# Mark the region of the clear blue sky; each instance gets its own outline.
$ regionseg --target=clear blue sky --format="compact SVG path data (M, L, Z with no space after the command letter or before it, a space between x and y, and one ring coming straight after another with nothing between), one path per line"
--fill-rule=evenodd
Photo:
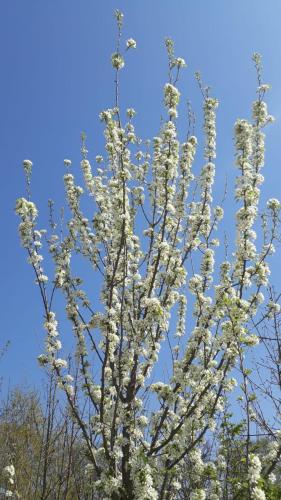
M139 134L148 139L157 133L161 114L162 88L166 78L167 64L163 41L167 35L175 40L176 53L187 60L188 69L184 71L180 84L183 97L191 99L197 112L200 108L200 96L193 79L194 71L200 70L205 81L211 85L214 94L220 101L218 120L217 197L221 194L226 173L231 181L235 172L233 165L233 124L236 118L249 117L251 103L255 95L255 75L250 56L255 50L263 55L265 80L273 85L268 98L269 110L276 118L276 123L267 130L267 153L265 197L281 197L281 167L280 163L281 133L281 0L228 0L0 0L0 49L1 55L0 104L0 142L2 179L0 200L1 248L0 268L1 278L1 316L0 345L10 339L11 345L0 365L0 373L4 378L4 382L34 384L42 377L42 370L37 367L36 357L41 351L44 336L41 324L42 310L32 273L23 250L19 245L17 231L17 220L14 214L15 199L25 193L21 163L25 157L34 162L33 195L41 211L45 223L47 199L51 197L62 204L63 190L62 178L64 157L71 158L78 169L80 158L80 131L86 130L91 158L102 152L102 128L97 118L99 111L113 104L113 73L110 63L110 56L114 49L116 31L113 16L114 9L119 8L125 13L124 38L132 37L137 40L137 50L127 54L126 68L121 77L121 98L125 107L132 106L138 111L136 122ZM227 222L231 228L234 207L229 187ZM273 273L276 286L281 289L278 260L274 262ZM197 133L200 139L200 120L198 120Z

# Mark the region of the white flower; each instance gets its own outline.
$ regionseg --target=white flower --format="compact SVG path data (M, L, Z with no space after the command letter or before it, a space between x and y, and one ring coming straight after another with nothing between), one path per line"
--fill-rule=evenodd
M274 315L279 313L280 311L280 304L276 303L272 301L269 301L268 306L269 311L268 314L269 317L273 317Z
M66 167L70 167L72 163L71 160L67 159L64 159L64 163Z
M180 58L175 58L174 63L174 65L178 67L178 68L182 67L186 67L187 65L184 59L179 57Z
M148 420L146 416L142 415L139 417L138 418L138 424L143 427L147 426L148 424Z
M263 490L257 486L255 486L252 491L251 494L252 492L251 498L254 500L266 500L266 498L265 494Z
M195 274L194 276L190 278L189 283L190 291L191 289L192 293L195 293L201 289L202 285L202 283L203 279L201 275Z
M257 92L265 92L271 89L271 85L269 84L263 84L259 86L257 90Z
M216 116L215 111L218 106L218 100L214 98L209 98L209 97L205 99L204 106L204 125L205 137L205 150L204 157L210 161L211 159L216 157Z
M214 216L215 216L217 220L221 220L222 219L224 215L224 211L222 207L218 206L216 206L214 210Z
M267 208L274 211L280 210L281 206L281 204L279 200L274 198L272 198L267 201Z
M126 112L128 117L131 118L133 118L135 116L136 112L133 108L128 108Z
M49 360L48 361L48 357L44 354L42 354L38 356L37 359L40 365L43 366L47 365Z
M18 198L16 202L16 207L15 212L16 210L17 215L24 217L28 215L33 219L37 218L38 213L37 209L34 203L30 201L28 201L24 198Z
M132 38L131 38L127 40L126 45L127 49L133 48L134 49L135 49L137 44L136 45L136 41Z
M3 472L5 475L13 477L15 474L15 467L11 464L12 465L5 466L3 470Z
M120 53L114 53L113 55L112 53L111 60L112 66L118 70L122 69L124 66L124 60Z
M166 107L170 110L172 108L176 108L179 102L180 94L179 90L176 87L169 83L166 83L164 89L164 99Z
M248 471L250 483L255 484L259 481L262 467L261 464L259 457L257 455L251 454L250 456L249 473Z
M53 361L53 363L54 367L59 369L62 368L67 368L68 365L66 360L59 358L58 358Z
M47 276L43 274L42 273L39 277L38 275L38 280L36 281L44 283L48 282L48 276Z
M33 165L32 161L31 161L27 159L23 160L23 165L25 170L30 170L32 169Z
M276 477L274 473L270 473L268 477L268 481L273 484L276 482Z
M253 103L253 119L254 119L261 125L265 125L267 121L268 115L267 104L263 101L258 100Z
M63 388L64 388L66 392L69 396L73 397L75 393L74 387L70 384L64 384Z

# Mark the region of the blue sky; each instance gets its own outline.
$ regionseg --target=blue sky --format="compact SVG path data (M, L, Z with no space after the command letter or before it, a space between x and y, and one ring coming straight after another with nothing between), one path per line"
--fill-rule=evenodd
M218 116L217 199L221 195L226 174L229 179L229 199L226 205L226 221L229 228L233 226L234 203L232 199L231 184L235 172L233 157L233 123L238 118L249 117L256 84L251 55L255 50L263 55L264 80L272 84L272 90L268 96L269 110L276 118L275 124L267 129L267 160L264 174L266 178L264 200L269 197L281 197L280 137L281 133L281 6L280 0L269 0L266 5L263 0L152 0L2 0L0 8L0 41L1 63L0 96L0 144L2 177L0 203L0 218L2 241L0 249L1 297L1 317L0 346L10 339L12 345L0 363L0 372L5 384L36 384L42 377L42 370L37 367L36 356L40 353L44 334L41 326L42 310L32 273L23 250L19 245L14 207L16 198L25 194L21 163L24 158L32 159L34 165L33 196L42 214L42 223L46 223L47 198L53 198L61 206L63 197L63 158L73 159L74 169L79 170L80 152L80 131L86 130L91 158L102 152L102 128L97 117L101 110L113 105L114 91L114 76L110 63L110 56L114 49L116 31L113 16L114 9L120 8L125 14L124 39L131 37L137 39L137 50L127 54L126 69L121 76L121 98L124 108L131 106L137 110L136 124L138 133L145 138L153 137L157 133L162 112L162 89L167 77L167 61L163 43L166 36L174 38L177 55L185 58L189 67L183 72L180 84L183 100L182 113L185 99L190 99L198 116L196 132L201 138L200 94L194 80L194 71L200 70L204 80L212 87L213 93L220 101ZM277 288L281 288L279 258L275 258L273 265L273 278ZM185 120L181 117L179 124L185 133Z

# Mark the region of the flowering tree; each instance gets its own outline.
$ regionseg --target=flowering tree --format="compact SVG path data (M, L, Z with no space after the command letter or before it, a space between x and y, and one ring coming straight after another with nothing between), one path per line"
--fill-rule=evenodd
M264 165L264 127L272 120L263 97L270 86L262 83L260 55L253 56L258 78L257 97L252 106L252 122L240 118L235 124L235 137L237 178L235 196L239 206L236 216L236 237L233 254L220 261L219 253L215 263L220 234L217 230L224 213L222 207L213 204L212 190L215 177L217 101L196 75L203 98L205 144L203 167L196 177L192 170L198 139L189 131L183 144L178 140L177 121L180 93L176 84L185 62L174 54L173 41L166 39L170 77L164 87L164 103L168 114L158 134L150 143L141 141L133 126L134 109L128 109L125 122L119 102L119 75L124 65L121 40L123 15L116 11L118 29L117 48L111 59L115 74L115 106L100 113L106 141L105 157L97 156L93 169L87 156L86 141L83 134L81 167L91 204L88 217L82 209L80 201L84 191L75 181L70 160L63 160L67 169L64 180L70 219L61 235L56 234L56 225L51 223L51 236L37 227L38 210L30 197L31 160L24 160L28 197L17 199L16 212L21 218L19 229L22 245L27 250L44 306L45 352L39 356L39 363L55 373L58 384L65 393L74 418L82 434L88 459L87 472L93 480L96 497L116 499L229 498L222 487L222 472L225 462L222 439L205 462L204 447L214 433L229 392L234 388L233 367L239 366L243 376L245 355L259 340L252 322L263 321L279 311L279 307L267 293L269 271L268 256L273 252L279 218L280 202L274 199L268 201L260 230L264 240L259 246L255 244L259 213L260 184L264 181L260 171ZM76 344L76 357L80 372L75 389L66 359L57 355L62 347L53 302L54 293L59 290L65 295L67 317L72 325ZM231 489L231 498L264 499L261 458L253 453L249 439L243 448L244 478ZM76 254L90 263L94 278L89 274L89 283L94 284L93 295L85 292L83 280L73 274L72 257ZM54 277L50 282L43 269L43 239L47 245L55 267ZM82 405L86 399L90 406L90 419L83 418ZM125 50L135 49L136 41L128 39ZM99 293L100 307L92 306ZM243 395L248 404L246 382ZM188 127L192 129L191 113Z

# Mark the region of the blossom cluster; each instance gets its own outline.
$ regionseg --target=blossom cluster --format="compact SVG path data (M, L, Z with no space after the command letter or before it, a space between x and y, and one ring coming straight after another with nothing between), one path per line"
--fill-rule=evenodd
M8 498L10 498L14 497L15 489L15 468L13 464L4 467L2 472L7 484L7 486L5 490L4 491L4 496Z

